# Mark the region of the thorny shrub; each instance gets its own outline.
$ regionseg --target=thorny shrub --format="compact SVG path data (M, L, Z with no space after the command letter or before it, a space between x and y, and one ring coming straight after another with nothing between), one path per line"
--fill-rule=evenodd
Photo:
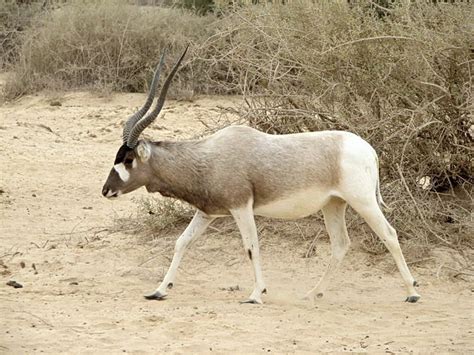
M334 2L319 2L314 4L302 3L270 7L244 7L222 19L220 30L203 45L203 55L210 64L212 75L218 66L245 95L247 106L240 111L241 116L252 125L267 132L279 134L330 129L342 129L358 133L375 147L380 157L383 193L391 208L387 215L403 239L412 238L423 244L434 241L453 246L472 244L472 217L471 213L473 173L473 59L473 13L466 4L436 6L419 2L401 3L391 8L389 14L382 18L366 6L349 6Z

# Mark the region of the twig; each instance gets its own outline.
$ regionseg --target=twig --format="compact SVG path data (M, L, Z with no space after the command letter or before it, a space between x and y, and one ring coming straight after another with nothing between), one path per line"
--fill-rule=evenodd
M380 9L386 12L391 13L393 12L393 10L386 7L384 7L377 3L373 1L370 1L370 4L375 7Z
M23 311L15 311L18 312L25 313L30 315L36 318L41 321L46 325L53 328L54 326L50 323L46 321L40 317L30 312L22 310Z
M429 258L425 258L412 261L406 263L409 264L407 265L414 264L424 262L426 261L436 259L433 257L427 257Z
M406 182L400 167L397 163L397 169L400 176L402 182L407 192L412 200L414 206L420 218L429 231L438 239L442 242L451 247L454 247L452 243L449 242L440 236L431 229L429 225L426 221L423 214L419 208L417 203Z
M440 274L441 270L444 265L444 263L442 264L438 267L436 274L436 277L439 279Z
M56 135L56 136L60 137L60 135L53 131L50 127L43 124L38 124L37 126L41 128L47 129L46 130L49 132Z
M448 90L444 88L439 85L433 83L421 81L418 80L419 83L436 88L443 92L444 93L449 97L451 97L451 95Z
M209 226L208 228L220 233L223 234L224 232L220 229L214 226Z
M304 241L305 240L307 239L307 238L305 234L302 230L298 223L297 222L293 223L295 224L298 230L302 236Z
M437 121L431 121L424 124L414 129L409 135L406 140L402 149L402 151L400 161L400 165L403 166L405 153L407 147L409 142L411 139L425 128L435 123L440 123L442 122L435 120Z
M51 233L43 232L44 235L61 236L69 235L73 235L90 232L101 227L92 227L87 229L76 231L67 232L59 233ZM99 233L101 232L111 230L107 228L104 228L94 233ZM123 230L125 231L132 230L134 229L126 229L128 230ZM78 223L73 229L73 231L75 227L77 227Z
M140 267L149 262L159 257L160 255L161 257L161 254L157 254L147 259L138 265Z
M311 254L314 249L316 242L320 235L322 231L320 228L317 234L312 241L305 254L305 258L309 258Z
M15 255L19 254L18 250L17 252L12 252L6 253L0 256L0 259L3 259L5 257L10 256L14 257Z
M38 244L34 242L30 242L30 244L32 244L38 248L38 249L42 249L41 248Z
M391 39L400 40L405 40L423 43L425 42L423 42L414 38L402 36L374 36L376 37L371 37L363 38L346 42L336 46L332 47L325 51L318 53L321 55L323 55L340 48L343 47L358 43L377 40Z

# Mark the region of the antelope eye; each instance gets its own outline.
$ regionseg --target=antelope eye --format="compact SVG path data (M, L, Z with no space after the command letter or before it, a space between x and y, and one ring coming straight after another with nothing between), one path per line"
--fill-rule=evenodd
M133 163L133 159L129 158L128 158L126 159L125 159L124 163L128 165L128 164L132 164Z

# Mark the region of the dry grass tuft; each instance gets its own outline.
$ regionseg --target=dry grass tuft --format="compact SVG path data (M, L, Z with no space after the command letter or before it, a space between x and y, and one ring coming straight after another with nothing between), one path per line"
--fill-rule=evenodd
M59 8L46 12L35 18L34 23L24 34L19 52L19 59L14 68L15 76L8 82L5 94L7 98L12 98L42 89L60 89L89 88L118 91L137 92L145 91L151 74L164 48L168 48L168 58L174 58L183 50L186 45L208 35L213 16L199 16L182 9L173 9L151 6L136 6L120 0L105 0L92 3L85 1L68 2ZM201 67L189 63L180 72L173 89L182 89L205 90L199 79ZM173 65L169 59L166 65Z
M116 230L126 230L135 234L143 234L146 236L155 236L165 234L170 234L182 229L191 221L194 211L191 207L173 199L157 199L149 197L135 200L137 207L135 215L125 218L116 219Z

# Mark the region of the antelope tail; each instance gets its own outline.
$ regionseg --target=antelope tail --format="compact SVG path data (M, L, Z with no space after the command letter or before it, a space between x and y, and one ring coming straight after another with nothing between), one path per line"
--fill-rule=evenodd
M380 190L380 186L379 167L379 161L377 155L376 156L377 171L376 194L376 198L378 205L388 210L390 210L390 209L385 203L382 198L382 196Z

